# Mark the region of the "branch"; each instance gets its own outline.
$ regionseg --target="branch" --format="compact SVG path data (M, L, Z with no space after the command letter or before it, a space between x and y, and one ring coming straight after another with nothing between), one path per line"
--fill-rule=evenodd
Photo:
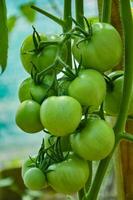
M63 27L65 23L64 22L62 19L60 19L57 17L53 15L48 12L47 12L44 10L36 6L32 5L31 8L44 15L52 20L58 24Z

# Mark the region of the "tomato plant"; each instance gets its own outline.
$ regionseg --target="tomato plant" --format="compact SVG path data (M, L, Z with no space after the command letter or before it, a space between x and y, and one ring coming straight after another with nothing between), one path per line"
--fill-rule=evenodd
M115 28L111 25L106 23L95 23L93 24L92 25L92 34L91 38L85 40L81 42L80 43L81 38L76 38L73 45L73 53L74 57L77 59L78 63L82 57L82 65L87 68L92 68L102 72L104 72L118 65L122 57L122 42L119 34ZM77 43L80 42L79 44Z
M124 39L123 42L117 30L110 24L111 8L111 1L104 1L101 22L91 24L84 16L83 6L84 8L83 0L76 0L76 20L72 18L71 0L64 0L64 18L60 19L33 5L32 8L45 15L60 25L63 29L63 34L59 36L47 36L39 33L33 28L33 34L27 37L24 41L21 48L21 60L23 65L27 72L31 74L31 78L24 80L20 86L19 91L20 104L16 114L16 122L19 127L26 132L33 133L43 130L49 136L44 137L43 141L35 159L26 161L22 167L22 174L25 185L29 188L35 190L39 190L49 185L57 192L68 194L78 192L79 200L96 200L104 176L110 160L116 147L122 139L127 139L133 142L133 137L129 134L125 132L125 126L127 114L132 115L133 111L132 83L133 75L132 63L133 61L132 56L133 42L132 44L133 26L132 21L128 13L130 5L129 1L120 0L123 26L124 30ZM108 76L106 71L111 70L121 62L123 52L125 53L124 68L125 66L124 76L120 71L114 72ZM113 129L106 121L106 114L115 115L118 114L116 123ZM93 160L100 161L95 175L92 174Z

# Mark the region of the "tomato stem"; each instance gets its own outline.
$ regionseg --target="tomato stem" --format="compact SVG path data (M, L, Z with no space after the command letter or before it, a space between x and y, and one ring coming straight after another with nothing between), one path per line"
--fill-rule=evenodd
M71 9L72 11L71 4L72 4L71 0L64 0L64 19L63 32L65 33L70 31L72 27L72 13ZM71 40L68 40L67 43L68 55L66 64L67 63L72 69L72 61L71 46Z
M123 133L119 136L121 136L121 139L123 139L133 142L133 135L128 133Z
M36 6L32 5L31 8L42 14L46 16L58 24L63 27L64 25L64 21L63 20L59 18L44 10Z
M100 19L101 22L110 23L111 19L111 12L112 4L112 0L108 0L107 2L107 0L103 0L103 1L102 5L103 3L102 8L101 21Z
M124 77L123 96L121 102L120 111L118 115L117 121L114 129L116 133L124 131L125 125L127 119L128 109L130 101L131 91L132 93L133 77L133 58L132 54L133 50L133 38L132 40L133 32L133 21L131 11L130 0L121 0L121 13L123 25L123 28L125 37L124 45L125 61L124 65L125 69Z
M83 7L84 3L83 5L83 0L75 0L75 8L76 16L76 20L82 27L83 29L84 27L84 21L83 17L84 15L84 5Z
M132 17L131 13L130 0L124 1L126 0L122 0L120 1L121 5L121 13L123 25L124 32L125 38L125 67L124 82L123 95L120 108L120 112L119 112L116 124L114 128L114 129L116 136L116 142L113 150L111 154L107 157L104 160L100 161L95 177L90 190L87 196L86 200L96 200L102 183L104 177L110 161L115 150L121 138L121 134L123 131L124 130L128 112L128 108L130 100L131 90L132 92L133 78L133 59L132 55L133 49L133 42L132 38L133 32L133 24ZM132 137L124 133L124 138L127 139L131 138Z
M90 190L87 195L85 199L84 197L84 200L96 200L100 189L101 185L103 181L103 179L107 170L108 166L113 155L114 151L118 144L120 140L120 138L117 134L115 145L113 151L111 152L109 156L102 160L100 162L95 175L93 182L91 186Z

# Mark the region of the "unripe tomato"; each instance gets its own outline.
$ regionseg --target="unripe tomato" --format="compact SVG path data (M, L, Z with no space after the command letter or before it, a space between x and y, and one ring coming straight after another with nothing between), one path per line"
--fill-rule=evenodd
M33 52L33 51L35 48L32 35L29 35L23 42L20 51L20 57L23 65L25 69L28 73L31 73L31 69L33 68L33 64L35 65L38 71L42 71L43 70L54 63L55 60L58 52L59 47L58 44L54 44L47 46L40 50L40 52ZM41 41L48 42L52 42L59 41L60 39L60 37L52 35L51 36L41 35L40 34L41 40ZM63 45L62 46L62 50L60 56L64 61L67 59L67 48L65 44ZM62 66L60 65L59 64L56 71L59 72L62 70Z
M32 156L32 157L25 160L22 165L21 172L22 178L23 178L26 171L27 171L35 165L36 160L36 156Z
M34 167L32 168L31 168L27 171L25 173L23 178L25 186L30 189L33 190L40 190L47 186L47 183L46 178L44 174L39 168Z
M35 48L33 40L33 36L31 35L29 35L29 36L25 38L22 44L20 51L20 55L21 61L25 70L29 73L31 73L31 69L33 68L32 62L34 58L35 57L37 56L33 53L35 52L32 52ZM47 37L44 35L40 34L40 37L42 41L46 40Z
M76 44L82 39L80 38L76 38L73 45L72 51L75 58L79 63L82 57L82 65L87 68L93 68L99 71L104 72L111 69L119 64L120 61L122 57L122 41L119 34L115 28L111 25L106 23L96 23L92 24L92 35L91 39L86 40L82 42L77 46Z
M40 115L41 121L44 126L52 135L59 136L64 136L69 134L75 131L79 124L82 116L82 110L81 106L77 100L71 97L67 96L59 96L57 97L55 96L47 98L43 103L42 103L40 111Z
M72 148L75 153L81 157L86 160L100 160L105 158L112 150L114 146L115 141L115 137L113 129L111 128L107 122L101 119L97 118L89 118L85 126L81 131L71 135L70 140Z
M20 129L21 128L24 131L28 133L35 133L40 131L44 129L43 125L41 124L40 117L40 105L36 102L32 100L25 100L27 101L23 101L19 106L16 114L16 123Z
M20 102L22 102L29 99L33 99L32 98L30 91L30 87L33 82L33 81L30 77L26 79L20 84L18 92L18 94Z
M71 194L76 192L83 188L89 176L89 170L88 163L84 160L80 158L74 154L70 154L68 158L66 160L59 163L56 163L52 165L48 168L47 179L50 186L57 192L63 193L66 194Z
M124 76L123 73L125 72L121 71L116 71L109 74L110 79L111 78L114 78L115 76L119 76L120 73L121 75L121 76L117 78L112 81L113 87L111 88L108 87L107 93L105 98L104 105L104 109L106 113L107 114L113 116L114 116L118 115L120 108L121 102L123 91ZM129 105L128 114L129 115L133 115L133 88L132 90L131 97Z
M87 70L83 70L79 73L78 77L73 80L70 84L68 90L69 95L73 97L79 101L81 105L88 106L93 110L93 109L97 109L103 101L105 97L106 93L106 83L103 76L97 71L96 70L88 69Z

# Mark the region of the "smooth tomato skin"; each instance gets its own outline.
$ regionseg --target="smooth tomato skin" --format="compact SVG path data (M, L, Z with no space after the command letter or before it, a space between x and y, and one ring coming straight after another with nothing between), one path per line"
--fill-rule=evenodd
M103 76L98 71L91 69L85 69L87 70L83 70L79 73L78 77L73 80L70 84L68 90L68 94L73 97L79 101L81 105L88 106L93 110L97 109L103 101L105 97L106 93L106 83Z
M87 68L92 68L97 70L103 72L107 71L118 65L122 57L122 41L119 34L115 28L111 25L106 23L94 23L93 25L92 23L92 28L93 34L90 40L84 41L80 43L78 47L76 45L80 38L79 39L75 39L72 49L73 54L75 58L79 63L82 56L82 65Z
M103 120L96 118L91 118L87 121L86 125L81 131L71 135L70 140L72 148L75 153L81 157L86 160L100 160L105 158L112 150L114 146L115 141L115 137L113 129L110 127L108 123Z
M32 100L27 100L25 101L24 101L20 104L16 113L16 124L17 124L19 128L28 133L35 133L40 131L44 129L43 125L41 124L40 117L40 105L36 102Z
M32 168L31 168L27 171L25 173L23 178L25 186L30 189L33 190L40 190L44 188L45 186L46 188L47 183L46 178L44 174L39 168L34 167Z
M71 194L76 192L80 190L85 184L89 176L89 170L88 163L84 160L80 158L74 154L71 154L66 160L52 165L48 168L49 172L47 174L47 179L50 186L57 192L67 194Z
M104 108L104 110L107 115L116 116L118 115L120 108L120 107L123 91L124 76L123 73L125 72L121 71L116 71L109 74L110 79L111 78L115 78L114 77L120 74L121 76L117 78L113 81L113 86L112 90L108 89L107 92L103 106ZM128 115L133 115L133 89L132 89L130 102L129 104Z
M29 35L23 42L20 51L20 57L23 65L25 69L28 73L31 73L31 69L33 68L32 62L35 65L39 72L43 70L54 63L55 59L57 55L58 47L59 46L55 44L44 47L44 49L39 53L38 54L34 52L30 52L31 51L35 49L33 41L33 39L32 35ZM48 36L40 34L41 40L42 41L46 42L49 41L59 41L59 37L51 35L52 36ZM66 45L63 45L62 48L61 55L60 55L63 60L65 61L67 58L67 49ZM62 66L60 65L59 64L56 71L59 72L62 70ZM29 51L30 53L28 53Z
M18 91L18 95L20 102L22 102L29 99L33 99L32 98L30 91L30 87L33 82L33 80L29 77L30 78L26 78L20 85Z
M71 97L67 96L61 96L55 97L57 96L53 96L48 98L41 104L40 113L40 115L41 121L44 126L52 135L59 136L64 136L69 134L75 131L79 124L82 116L82 110L81 106L77 100Z

